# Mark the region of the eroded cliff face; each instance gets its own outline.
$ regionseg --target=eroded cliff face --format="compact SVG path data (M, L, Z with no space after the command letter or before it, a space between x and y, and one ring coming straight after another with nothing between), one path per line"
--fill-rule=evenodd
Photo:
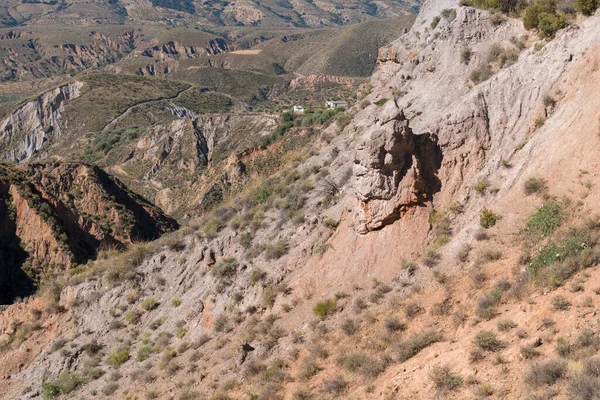
M222 192L223 188L231 186L230 178L232 165L238 165L227 158L232 154L235 157L265 135L271 134L278 122L277 116L266 114L206 114L198 115L182 107L170 106L169 110L180 118L167 125L159 125L151 129L137 140L124 148L109 152L104 163L108 171L121 179L135 191L144 195L167 212L179 216L188 213L206 202L205 198L216 191Z
M79 164L27 164L16 166L5 165L0 167L0 196L3 202L0 218L6 225L2 232L2 264L6 271L21 269L27 271L32 279L57 269L68 268L94 258L100 248L123 247L134 242L156 239L163 233L174 229L178 226L174 220L163 215L160 210L133 193L98 168ZM20 251L23 256L18 258L11 255L11 251ZM4 280L0 285L12 286ZM14 273L6 273L5 277L10 277Z
M27 161L51 139L60 137L63 132L63 121L64 103L78 97L83 84L79 81L55 89L45 93L33 101L28 102L19 108L0 123L0 159L17 162Z

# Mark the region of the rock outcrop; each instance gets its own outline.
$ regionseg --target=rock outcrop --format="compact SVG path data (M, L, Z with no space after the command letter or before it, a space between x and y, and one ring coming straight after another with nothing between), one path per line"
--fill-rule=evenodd
M10 115L0 124L0 159L17 162L28 161L51 137L60 137L63 131L62 120L65 102L79 97L83 83L77 82L54 89L45 93L33 101L28 102Z
M419 135L414 135L402 110L397 109L394 102L389 102L389 116L379 123L358 147L355 157L355 174L357 178L354 186L358 202L355 219L357 231L363 233L384 227L400 218L409 208L422 205L427 201L431 201L433 193L440 189L440 182L436 175L442 160L442 155L435 135L427 133Z
M31 279L57 268L68 268L94 258L100 248L122 247L135 242L156 239L162 234L176 228L178 223L166 216L156 207L129 191L119 182L98 168L80 164L24 164L15 166L7 165L0 166L0 219L3 223L0 231L2 247L0 251L0 287L7 290L1 290L0 302L6 302L8 298L17 295L11 290L18 286L13 284L21 269L27 271Z

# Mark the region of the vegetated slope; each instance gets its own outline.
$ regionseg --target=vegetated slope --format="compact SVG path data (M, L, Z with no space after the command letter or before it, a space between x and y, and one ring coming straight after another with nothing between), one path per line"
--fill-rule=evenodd
M2 278L0 284L2 288L0 302L5 305L18 296L29 295L40 278L94 259L100 248L121 248L135 242L157 239L161 234L177 229L177 223L145 200L127 190L122 184L99 169L81 164L38 164L14 165L3 164L0 168L0 178L2 205L2 245L1 254Z
M472 399L494 396L509 398L592 398L597 391L596 289L600 283L597 173L599 95L593 82L600 80L600 24L596 15L558 32L554 39L541 43L514 18L498 22L485 11L460 6L453 17L440 19L433 29L416 35L416 28L382 51L370 94L352 110L356 115L344 129L334 125L306 142L313 150L279 165L269 179L254 181L238 198L171 237L86 267L79 276L56 282L63 291L9 307L0 314L4 345L1 388L9 397L26 398L100 394L109 397L251 398ZM451 2L430 2L425 20L439 15ZM489 69L486 80L472 71ZM41 324L33 321L41 313Z
M294 2L269 0L260 2L244 0L235 2L223 1L175 0L153 0L148 2L139 0L101 1L82 2L78 0L35 2L25 1L17 3L6 1L0 2L0 27L10 27L20 25L41 25L45 26L58 25L89 25L129 23L143 24L196 25L207 27L234 26L289 27L314 27L333 26L358 22L374 19L380 19L417 12L420 1L410 1L386 0L377 2L355 0L346 2L334 1L315 2L309 1Z

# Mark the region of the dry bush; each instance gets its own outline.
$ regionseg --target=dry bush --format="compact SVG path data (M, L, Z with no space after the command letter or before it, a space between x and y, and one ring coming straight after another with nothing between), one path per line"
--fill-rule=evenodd
M388 367L388 360L384 359L378 359L365 354L356 352L357 353L344 354L337 358L336 362L350 372L359 374L369 378L375 378L381 374Z
M565 376L567 372L567 362L559 359L551 359L549 360L532 365L525 376L525 380L529 385L533 386L552 385Z
M354 319L350 318L346 318L341 324L340 327L342 330L346 335L350 336L356 333L360 328L360 326Z
M400 362L404 362L417 354L422 350L431 345L442 340L442 335L438 332L434 330L427 330L421 333L416 334L400 342L397 347L397 357Z
M342 375L338 375L329 379L325 379L322 384L322 388L323 392L331 394L335 396L338 396L344 393L347 387L347 384L345 380Z
M406 324L402 322L395 318L389 318L384 321L384 326L387 332L391 334L392 333L399 331L404 331L406 328Z
M434 384L438 392L443 392L457 388L463 384L463 380L460 376L452 374L450 367L446 365L447 366L434 366L429 373L429 377Z
M491 352L495 352L500 350L504 348L505 344L497 338L497 336L493 331L483 330L478 332L475 336L474 340L474 344L482 350Z

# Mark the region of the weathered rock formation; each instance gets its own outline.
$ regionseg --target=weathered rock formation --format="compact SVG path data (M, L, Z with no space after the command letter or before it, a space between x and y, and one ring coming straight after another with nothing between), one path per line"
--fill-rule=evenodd
M359 204L356 208L357 213L356 218L357 230L362 233L377 229L394 222L411 207L423 205L425 201L431 200L433 194L441 188L436 173L441 164L442 156L436 136L428 133L419 135L414 135L402 110L398 110L393 102L389 102L391 115L379 123L366 139L360 143L355 156L355 173L357 178L354 187Z
M186 46L176 41L170 41L161 45L157 45L145 50L142 54L143 56L161 59L168 58L197 58L203 55L215 55L223 52L232 50L231 44L225 40L220 38L216 38L209 41L204 48L193 46Z
M134 242L156 239L163 233L175 229L178 223L166 216L156 207L129 191L119 182L98 168L80 164L25 164L16 166L4 165L0 167L0 220L2 224L0 231L0 289L0 304L16 295L14 281L20 274L19 270L26 270L32 278L57 268L67 268L94 258L99 249L110 247L123 247Z
M79 81L55 89L45 93L33 101L26 103L6 118L0 125L0 159L18 162L27 161L52 137L60 137L63 131L62 122L62 116L65 102L78 97L83 84Z

